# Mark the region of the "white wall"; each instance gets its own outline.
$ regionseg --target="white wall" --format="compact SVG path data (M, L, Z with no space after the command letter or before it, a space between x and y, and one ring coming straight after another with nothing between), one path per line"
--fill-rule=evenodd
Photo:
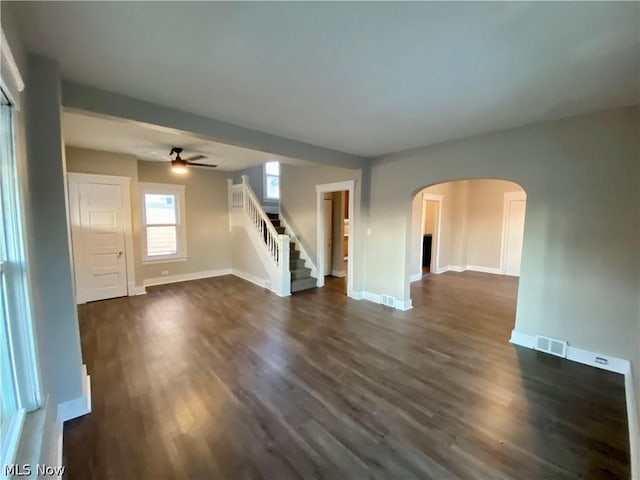
M567 340L574 346L632 360L636 386L640 387L638 347L639 331L639 168L638 107L630 107L584 115L453 141L377 159L371 170L371 195L368 224L373 234L366 238L366 291L389 294L404 300L409 299L409 255L404 255L410 244L412 198L425 186L463 178L503 178L520 184L527 193L527 210L516 324L516 330L526 334L542 334Z

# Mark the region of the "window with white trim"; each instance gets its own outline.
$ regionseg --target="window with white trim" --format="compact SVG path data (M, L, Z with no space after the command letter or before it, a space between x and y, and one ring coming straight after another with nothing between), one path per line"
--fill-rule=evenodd
M26 413L41 407L41 399L35 340L32 318L24 229L24 221L20 179L14 140L15 107L10 100L9 94L0 88L0 275L0 467L14 461Z
M279 200L279 181L280 171L279 162L275 161L265 163L264 170L265 185L264 192L264 198L267 200Z
M169 184L141 183L143 212L143 252L144 262L158 262L172 260L182 260L187 259L185 201L185 185Z

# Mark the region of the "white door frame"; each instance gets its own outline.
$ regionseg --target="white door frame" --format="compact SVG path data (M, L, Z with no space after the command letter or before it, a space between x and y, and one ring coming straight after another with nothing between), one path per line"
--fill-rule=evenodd
M349 224L348 258L347 273L347 296L354 298L353 282L354 262L354 240L356 237L356 221L354 213L355 197L355 180L346 181L333 183L316 185L317 207L317 228L316 237L317 241L316 266L318 278L317 283L318 287L324 287L324 259L326 254L324 243L324 221L323 217L324 203L324 193L349 191L349 206L348 204Z
M434 238L432 235L432 256L430 266L430 273L439 273L440 234L441 232L441 217L442 203L444 196L440 194L424 193L422 197L421 226L420 239L422 240L424 234L426 203L428 201L432 201L437 203L437 217L436 234ZM422 243L421 241L419 265L420 269L419 271L422 272L423 254ZM434 248L434 241L435 243L435 250Z
M503 208L502 231L501 244L500 265L499 270L504 276L506 269L506 262L505 258L506 254L506 243L508 224L509 203L513 201L526 201L527 199L526 192L522 191L516 191L514 192L505 192L504 195ZM526 203L525 205L525 226L526 224Z
M127 294L130 296L136 295L135 286L135 265L133 255L133 236L132 231L131 208L130 185L131 181L131 177L91 174L67 172L67 185L69 200L69 218L67 219L70 233L72 230L72 224L80 224L79 200L77 197L77 185L84 183L99 183L111 185L118 185L122 187L123 222L124 232L125 253L127 280ZM77 303L84 303L84 300L78 298L77 280L78 281L74 255L72 246L72 255L71 255L76 286L75 292Z

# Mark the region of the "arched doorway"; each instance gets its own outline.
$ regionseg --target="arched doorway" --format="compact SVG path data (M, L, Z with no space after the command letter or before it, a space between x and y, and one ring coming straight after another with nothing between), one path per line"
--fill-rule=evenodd
M526 193L520 185L509 181L494 179L470 179L445 182L430 186L420 190L414 196L412 204L410 247L408 251L408 268L411 296L414 307L433 301L434 287L447 285L449 295L458 288L470 294L469 289L475 288L480 296L487 299L494 293L510 299L510 325L505 335L509 334L515 323L515 307L523 246L526 205ZM428 299L420 298L426 293L430 294ZM436 279L442 275L448 275L446 279Z

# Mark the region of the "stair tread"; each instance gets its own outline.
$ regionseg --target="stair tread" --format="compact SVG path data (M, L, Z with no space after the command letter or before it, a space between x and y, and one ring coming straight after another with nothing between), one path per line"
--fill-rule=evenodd
M291 292L293 293L308 289L314 288L318 285L316 284L317 280L315 277L307 277L302 279L294 280L291 283Z

